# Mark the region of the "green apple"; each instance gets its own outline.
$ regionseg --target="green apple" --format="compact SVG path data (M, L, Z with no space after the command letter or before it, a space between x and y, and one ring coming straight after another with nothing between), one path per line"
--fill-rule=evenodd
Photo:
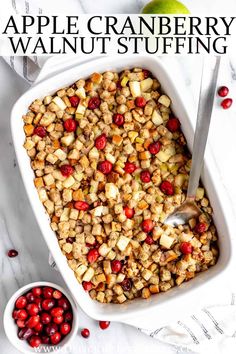
M143 15L144 14L190 14L190 12L187 7L180 2L176 0L153 0L147 4L142 10Z

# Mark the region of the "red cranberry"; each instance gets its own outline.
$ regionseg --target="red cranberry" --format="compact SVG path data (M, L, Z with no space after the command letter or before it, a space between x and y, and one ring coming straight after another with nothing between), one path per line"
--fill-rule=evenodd
M42 301L44 301L40 298L35 298L35 303L38 307L40 312L42 309Z
M18 310L19 309L25 308L27 304L27 300L25 296L21 296L16 300L15 305L15 306Z
M12 315L13 319L15 319L16 321L17 317L17 313L18 311L17 310L13 310Z
M46 324L50 323L52 318L50 314L46 312L43 312L40 317L41 318L41 322L44 324Z
M174 132L178 131L180 127L180 122L177 118L173 117L174 118L170 118L167 123L166 126L169 131Z
M128 162L127 163L126 161L125 166L124 168L125 172L130 174L134 172L137 168L135 165L135 164Z
M26 296L26 298L29 303L33 303L35 301L35 297L32 292L28 292L25 296Z
M135 102L136 106L142 108L144 108L146 104L146 101L144 97L136 97Z
M25 309L20 309L22 310L18 310L16 316L17 316L16 318L20 320L25 320L28 316L28 315Z
M43 294L44 298L49 299L51 299L53 296L53 288L49 287L44 287L43 290Z
M25 326L25 321L23 320L18 319L16 322L18 328L24 328Z
M226 97L228 95L229 91L228 87L224 86L221 86L218 90L218 95L221 97Z
M231 106L233 102L234 101L230 98L225 98L227 99L224 99L221 103L222 108L225 109L229 109Z
M87 255L87 258L89 263L93 263L96 262L97 258L99 257L99 253L97 249L93 249L89 250L89 251Z
M70 102L72 107L77 107L80 101L80 98L77 96L73 96L69 98Z
M75 240L76 239L72 237L68 237L66 240L67 243L69 243L73 244ZM53 295L53 297L54 297L54 296Z
M120 261L118 260L113 260L111 263L112 272L115 273L116 273L120 272L122 265Z
M68 177L73 174L74 170L74 169L71 165L67 164L65 164L61 166L60 169L61 173L64 177Z
M57 324L53 323L50 324L49 323L46 327L45 325L45 333L49 336L53 335L54 334L58 331L58 327Z
M99 107L101 103L101 101L99 97L94 97L90 98L90 99L88 103L88 108L91 110L93 110Z
M40 321L40 316L38 315L34 315L36 316L32 316L27 320L26 325L28 328L34 328Z
M120 284L122 287L124 291L130 291L132 286L131 280L129 278L125 278Z
M19 339L26 340L28 340L34 333L34 331L30 328L26 328L26 327L22 329L18 332L18 335Z
M61 334L58 332L54 333L56 334L51 335L50 340L53 345L54 343L54 345L59 343L61 339Z
M12 249L10 250L9 250L7 254L9 256L7 257L13 258L17 256L18 256L18 251L17 251L13 249Z
M64 122L64 127L67 132L72 132L76 131L77 125L76 121L74 119L70 118L68 119Z
M89 281L84 281L83 280L82 285L85 291L90 291L92 289L93 285L90 281L88 282Z
M151 74L149 70L144 69L143 72L144 76L144 80L145 79L151 76Z
M99 325L102 330L103 330L107 329L110 325L110 321L99 321Z
M64 321L64 317L62 316L55 316L57 317L53 317L53 322L59 325L60 324Z
M142 226L142 230L147 233L151 231L152 231L153 227L154 229L154 224L152 220L150 219L145 219L144 221L143 219Z
M103 134L99 136L95 139L95 147L99 150L103 150L105 148L106 144L107 141L106 136L107 135Z
M98 170L102 172L102 173L106 175L110 173L112 169L113 166L111 162L107 160L103 161L98 164Z
M155 143L151 143L148 148L149 152L154 155L158 153L160 151L161 145L159 142L153 142Z
M37 305L38 304L32 303L30 304L28 304L26 308L29 314L29 315L34 316L32 315L37 315L39 311L39 309Z
M48 311L52 309L55 305L55 300L53 299L45 299L44 301L43 299L42 305L42 309L46 311Z
M147 245L152 245L154 242L153 238L149 235L148 235L145 240L145 243L149 244Z
M29 343L31 347L36 348L40 346L42 342L39 336L35 336L35 335L33 336L29 339Z
M40 287L36 287L32 289L32 292L35 297L37 297L41 296L42 292L42 289Z
M169 181L165 180L167 181L163 181L160 186L161 191L165 194L169 196L173 195L174 193L174 188L172 184Z
M68 311L70 308L70 304L68 300L64 297L62 297L62 298L58 300L58 306L63 308L64 311Z
M121 82L119 79L116 83L116 85L117 89L121 90L122 89Z
M49 344L50 342L50 338L49 337L44 335L44 336L41 337L42 343L45 344Z
M81 335L85 338L88 338L90 336L90 332L89 329L85 328L81 331Z
M71 322L73 318L73 314L70 312L66 312L64 316L64 321L67 322Z
M62 335L66 335L70 332L71 328L71 325L69 323L65 323L65 322L61 324L60 328L60 332Z
M205 223L201 223L201 222L197 224L196 225L194 229L195 232L199 234L204 234L202 233L206 232L207 228L207 226Z
M132 218L134 215L134 209L132 208L127 207L129 206L125 206L124 209L125 214L128 219Z
M45 128L41 126L37 126L39 127L35 127L34 132L34 134L40 136L38 137L44 138L46 136L47 132Z
M38 332L42 332L43 328L43 325L40 321L34 328L35 331Z
M182 242L180 245L180 250L183 254L187 255L185 254L191 254L193 250L193 249L192 245L188 242Z
M143 171L140 173L140 178L143 183L149 183L151 180L151 175L149 171L147 170Z
M56 307L51 310L51 314L54 318L55 317L63 315L64 311L63 308L59 307Z
M118 126L122 126L124 123L124 116L122 114L116 113L113 115L113 120L114 124L116 124Z
M57 300L61 298L62 297L62 293L58 290L54 290L53 294L53 298Z
M82 201L78 201L74 203L74 208L78 210L87 211L89 208L89 204L86 202Z

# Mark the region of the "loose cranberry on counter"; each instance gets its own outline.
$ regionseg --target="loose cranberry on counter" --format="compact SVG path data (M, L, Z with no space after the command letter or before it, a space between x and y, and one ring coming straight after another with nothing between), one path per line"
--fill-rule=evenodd
M64 177L68 177L73 174L74 170L74 166L73 168L72 166L68 164L65 164L61 166L60 169L61 173Z
M20 328L25 328L25 321L23 320L18 319L16 322L17 327Z
M57 300L61 298L63 296L61 292L58 290L54 290L53 293L53 298Z
M110 173L112 170L113 165L112 164L110 161L106 160L101 162L98 165L98 170L102 172L102 173L106 175Z
M67 322L71 322L73 320L73 316L72 312L66 312L64 316L64 321Z
M26 307L27 303L27 300L25 296L21 296L16 300L15 305L15 307L18 309L22 309Z
M32 290L33 295L36 297L37 297L41 296L42 292L42 289L39 287L34 287Z
M176 118L170 118L167 123L166 126L169 131L174 132L178 131L180 127L180 121Z
M36 335L32 336L29 340L29 343L31 347L35 348L39 347L42 343L42 342L39 336L34 336Z
M151 143L148 148L149 152L154 155L158 153L160 151L161 145L159 142L153 142L155 143Z
M151 75L150 71L145 69L143 70L144 78L144 79L149 78Z
M22 329L18 332L18 335L19 339L26 340L28 340L33 334L34 336L34 331L30 328L26 328L26 327Z
M63 308L59 307L56 307L51 310L51 314L54 318L55 317L63 315L64 311Z
M99 97L94 97L90 98L90 99L88 103L88 108L91 110L93 110L99 107L101 103L101 101Z
M128 206L125 206L124 209L125 214L128 219L132 218L134 216L134 212L135 213L133 208L129 208Z
M226 97L228 95L229 91L228 87L224 86L221 86L218 90L218 95L221 97Z
M85 291L90 291L92 289L93 285L90 281L88 282L89 281L84 281L83 280L82 285Z
M107 329L110 325L110 321L99 321L99 327L103 330Z
M113 120L114 124L116 124L118 126L122 126L124 123L124 116L122 114L116 113L113 115Z
M61 334L58 332L57 332L51 336L50 339L51 343L54 344L54 345L59 343L61 339Z
M64 297L62 297L62 298L58 300L58 306L62 307L64 311L68 311L70 308L70 304L68 300Z
M60 332L62 335L66 335L70 332L71 328L71 325L69 323L65 323L65 322L61 324L60 327Z
M113 273L117 273L120 272L122 265L120 261L118 260L113 260L111 263L111 268Z
M143 183L149 183L151 180L151 175L149 171L147 170L143 171L140 173L140 178Z
M38 137L44 138L47 134L47 133L46 129L42 126L38 126L34 128L34 134L40 136Z
M34 331L39 332L41 332L43 329L43 325L40 321L34 328Z
M193 250L193 249L192 245L188 242L182 242L180 245L180 250L183 254L188 255L186 254L191 254Z
M229 109L231 106L233 102L234 101L230 98L225 98L227 99L224 99L221 103L222 108L225 109Z
M197 224L196 225L194 229L195 232L199 234L204 234L202 233L206 232L207 228L207 225L204 223L200 222Z
M124 291L130 291L132 286L132 283L130 279L129 278L125 278L120 284L122 287Z
M53 323L50 323L52 324L48 324L45 328L45 331L48 336L51 336L57 332L58 332L58 328L57 324Z
M78 210L87 211L89 208L89 204L86 202L82 201L78 201L74 203L74 208Z
M25 295L27 300L27 302L32 303L35 301L35 297L31 291L29 292Z
M93 249L89 250L89 251L87 255L87 258L89 263L93 263L96 262L97 258L99 257L99 253L97 249Z
M70 118L68 119L64 122L64 127L67 132L72 132L76 131L77 125L76 121L74 119Z
M43 299L42 305L41 305L44 310L47 311L51 310L55 305L55 300L53 299L45 299L44 301Z
M26 308L29 314L29 315L34 316L32 315L37 315L39 311L39 306L38 308L37 304L33 303L29 304L28 304Z
M165 194L169 196L173 195L174 193L174 187L170 182L166 180L167 181L163 181L160 186L161 191Z
M46 312L43 312L40 317L42 323L45 324L49 324L51 322L52 318L50 314Z
M7 257L13 258L17 256L18 256L18 251L14 249L10 249L12 250L9 250L7 254L9 256Z
M147 245L152 245L154 242L153 238L149 235L148 235L145 240L145 243L149 244Z
M144 108L146 104L146 101L144 97L136 97L135 102L136 106L142 108Z
M17 319L24 320L28 317L28 314L25 309L21 309L17 311L16 316Z
M81 331L81 335L85 338L88 338L90 336L90 332L89 329L85 328Z
M95 147L99 150L103 150L105 148L106 144L107 141L106 136L105 134L102 134L96 138L95 141Z
M142 226L142 230L147 233L149 233L154 228L154 224L152 220L150 219L145 219L144 221L143 219Z
M26 323L26 327L30 328L34 328L40 321L40 316L38 315L34 315L36 316L31 316L27 321Z
M77 107L80 101L80 98L77 96L73 96L69 98L70 102L72 107Z

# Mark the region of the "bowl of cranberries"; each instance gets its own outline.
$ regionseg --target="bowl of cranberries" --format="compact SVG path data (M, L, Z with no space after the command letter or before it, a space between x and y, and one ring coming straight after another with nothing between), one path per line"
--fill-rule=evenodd
M68 346L78 331L78 317L76 304L69 294L62 288L55 284L47 282L36 282L27 285L18 290L9 300L5 309L4 316L4 328L7 336L11 343L20 351L24 353L34 353L36 347L38 352L45 352L45 345L48 351L61 350Z

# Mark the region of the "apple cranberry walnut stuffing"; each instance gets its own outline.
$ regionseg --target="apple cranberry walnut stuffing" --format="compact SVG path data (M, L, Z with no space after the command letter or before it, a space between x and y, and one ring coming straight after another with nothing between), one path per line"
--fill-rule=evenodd
M27 114L23 116L26 138L24 146L31 160L31 165L35 175L34 183L38 191L39 197L51 218L51 227L56 233L60 247L76 277L92 298L104 303L120 303L139 297L148 298L153 294L164 292L173 287L189 280L216 263L218 255L216 230L211 217L212 211L202 186L197 189L197 202L202 211L198 219L191 219L188 224L175 228L163 224L164 218L185 200L188 181L191 159L178 119L170 112L171 99L161 91L160 83L149 71L137 68L119 73L110 71L102 74L94 73L86 80L80 79L71 86L57 91L54 95L35 100L31 105Z

